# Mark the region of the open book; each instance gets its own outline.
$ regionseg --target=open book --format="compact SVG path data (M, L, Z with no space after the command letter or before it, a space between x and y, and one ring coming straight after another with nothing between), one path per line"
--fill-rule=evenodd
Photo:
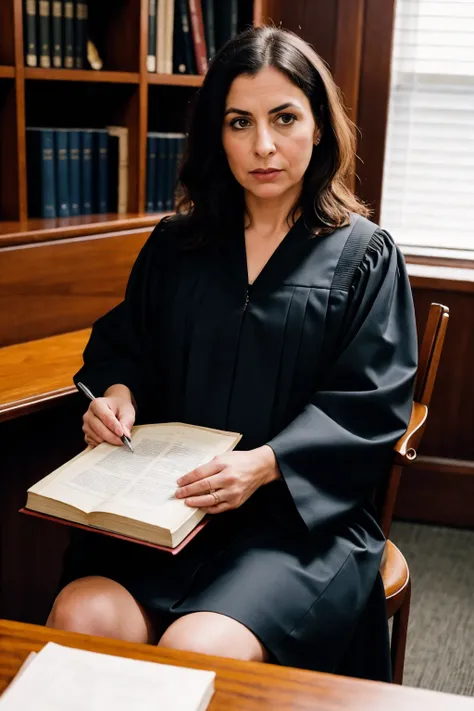
M179 667L152 661L147 661L76 649L49 642L25 664L0 699L0 711L23 711L28 708L37 711L109 711L127 711L132 708L136 711L151 711L156 709L180 711L205 711L213 695L215 674L211 671Z
M104 443L93 449L90 447L28 489L26 510L40 513L169 548L176 548L204 517L202 510L188 507L183 500L175 498L176 482L182 475L207 462L217 455L233 449L241 439L241 434L176 423L134 426L131 437L134 453L125 448Z

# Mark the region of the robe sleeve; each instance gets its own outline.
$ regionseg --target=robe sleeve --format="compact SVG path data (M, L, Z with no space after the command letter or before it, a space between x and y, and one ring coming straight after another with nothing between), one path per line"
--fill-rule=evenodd
M417 339L412 295L403 257L388 234L379 229L375 234L358 269L346 299L347 306L337 348L317 390L301 412L281 431L267 443L274 451L283 479L301 518L310 531L319 530L348 517L357 508L369 500L376 486L391 465L394 444L405 431L410 417L417 362Z
M153 306L151 294L155 293L159 283L164 226L160 222L141 250L134 264L128 281L124 300L94 323L89 341L83 355L84 365L73 378L75 383L82 381L98 398L112 385L123 384L130 388L139 410L144 406L150 386L149 328L150 316Z

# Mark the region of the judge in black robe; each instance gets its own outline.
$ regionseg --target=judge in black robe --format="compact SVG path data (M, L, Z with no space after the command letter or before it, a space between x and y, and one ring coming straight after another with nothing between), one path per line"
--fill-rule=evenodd
M239 448L246 450L268 444L274 452L283 478L258 489L240 508L213 516L205 529L177 556L90 533L75 533L66 560L62 585L85 575L102 575L122 583L144 607L164 615L170 621L192 612L209 611L227 615L249 628L265 646L273 661L286 665L388 680L390 676L385 598L378 571L385 542L370 500L374 489L390 468L393 445L406 429L410 414L417 355L413 303L403 259L389 235L377 227L351 278L339 266L351 226L318 237L308 231L303 218L297 219L252 286L248 287L243 224L218 243L196 250L181 249L190 229L186 216L160 222L144 247L132 271L124 302L96 322L76 381L83 381L98 396L115 383L127 384L136 399L139 422L179 421L243 433Z

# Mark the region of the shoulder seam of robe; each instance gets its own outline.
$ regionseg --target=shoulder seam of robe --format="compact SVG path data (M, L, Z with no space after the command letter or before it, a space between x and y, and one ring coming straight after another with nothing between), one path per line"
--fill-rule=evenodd
M374 234L380 228L376 224L359 215L356 215L352 228L348 236L334 273L331 290L349 291L351 287L356 270L363 258L369 244Z

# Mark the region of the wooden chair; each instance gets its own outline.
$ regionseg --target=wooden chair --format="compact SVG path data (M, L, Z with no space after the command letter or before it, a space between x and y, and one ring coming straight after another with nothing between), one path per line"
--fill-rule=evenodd
M416 459L417 453L426 424L429 406L434 386L449 318L449 308L432 302L430 309L421 347L414 391L414 402L410 421L406 432L397 443L394 449L394 461L386 483L378 493L377 502L381 527L387 539L386 547L380 568L386 594L388 619L393 618L391 645L391 655L393 679L394 683L402 684L411 593L411 582L407 562L398 548L388 539L402 470Z

